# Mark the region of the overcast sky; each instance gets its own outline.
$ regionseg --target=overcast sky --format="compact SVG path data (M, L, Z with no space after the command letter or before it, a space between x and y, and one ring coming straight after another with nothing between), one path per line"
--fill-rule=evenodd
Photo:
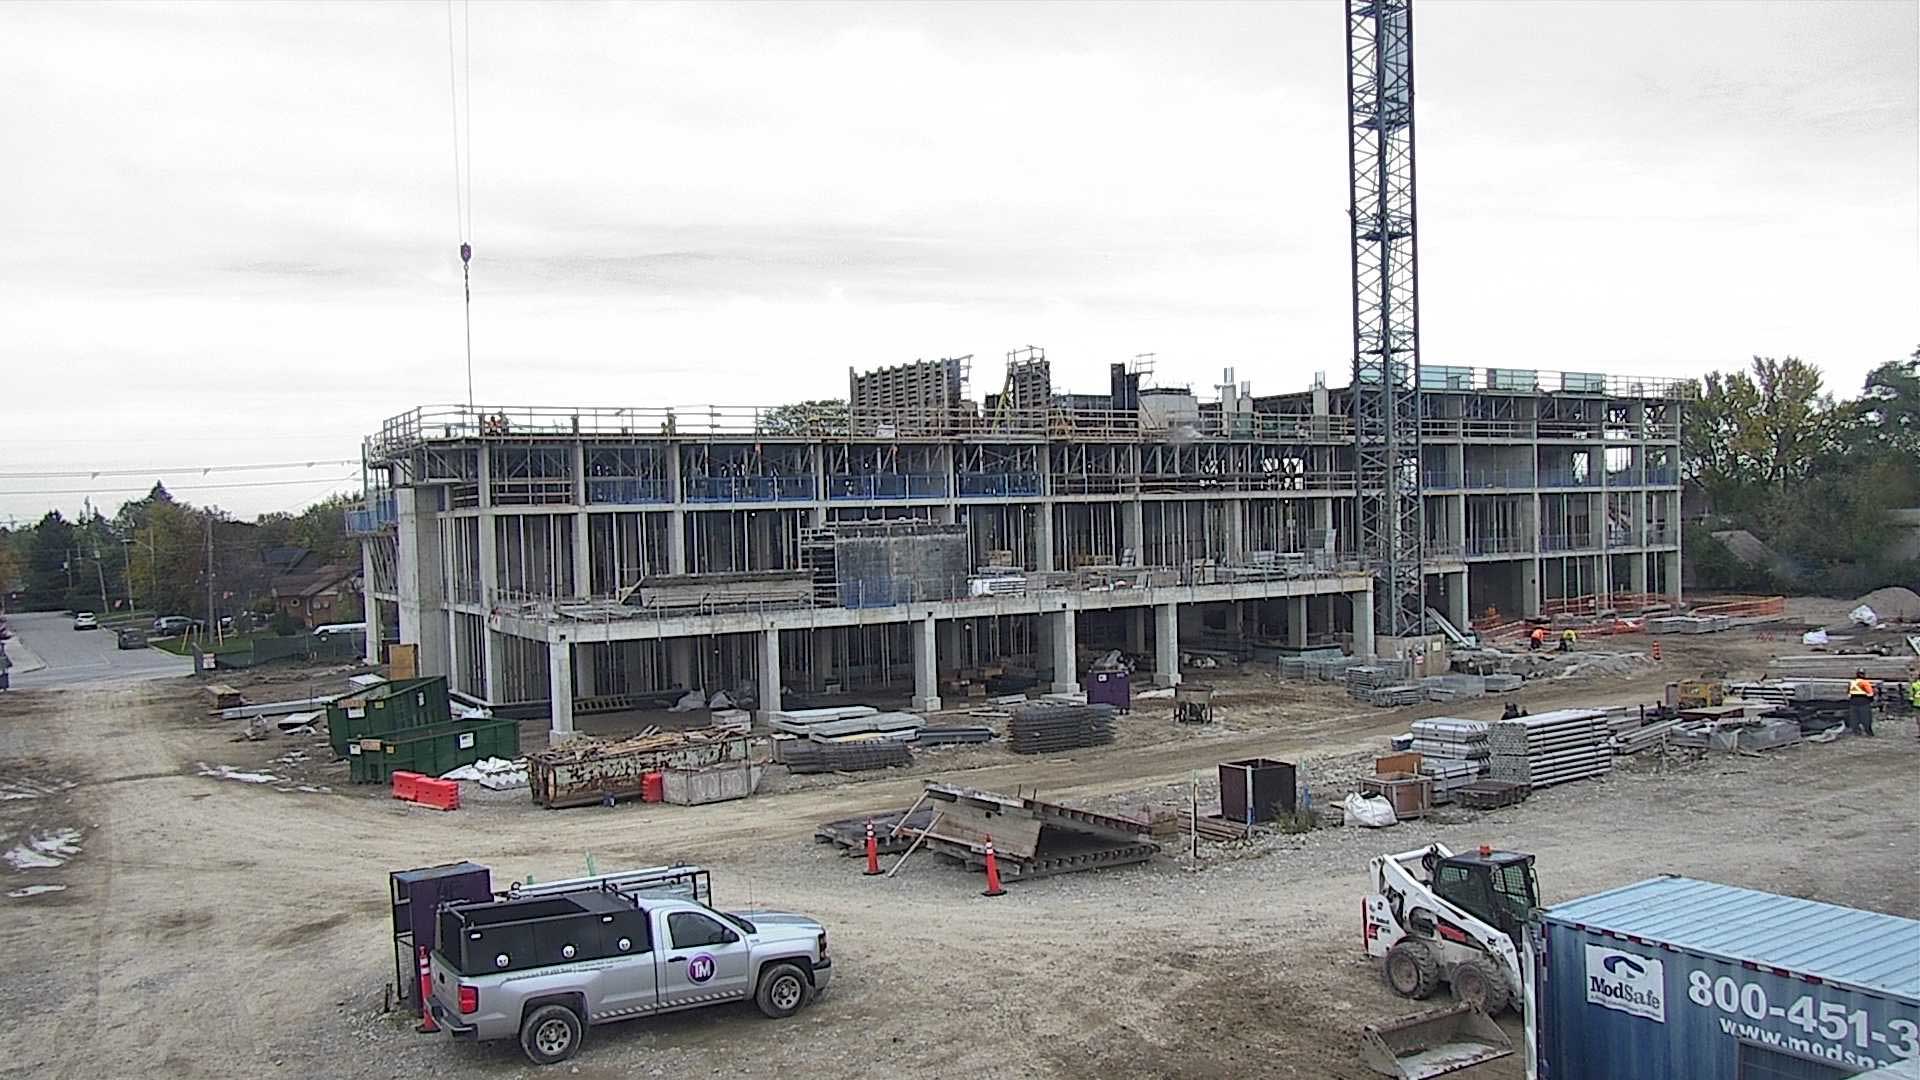
M1106 363L1156 352L1159 382L1209 389L1230 365L1260 393L1303 388L1318 370L1343 383L1350 361L1343 10L1337 0L1286 3L625 6L473 3L470 21L474 353L481 404L764 404L844 393L846 369L971 352L977 390L996 388L1009 347L1045 346L1060 388L1104 390ZM409 406L465 399L447 10L443 3L0 5L0 478L0 521L79 505L85 487L109 510L155 477L48 478L23 473L357 459L360 437ZM1850 395L1870 368L1920 344L1920 64L1917 2L1420 2L1417 21L1423 362L1680 376L1739 365L1753 352L1804 356ZM302 505L357 469L335 465L288 471L166 475L184 497L249 514Z

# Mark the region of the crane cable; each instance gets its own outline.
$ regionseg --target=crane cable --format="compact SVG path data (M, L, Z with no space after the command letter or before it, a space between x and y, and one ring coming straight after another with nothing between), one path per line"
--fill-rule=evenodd
M447 0L450 95L457 231L460 239L459 252L462 261L468 401L469 412L474 408L470 264L472 252L471 238L472 198L470 79L470 11L465 0L461 0L462 24L461 44L456 55L454 27L454 0ZM460 83L466 83L466 97L462 99ZM463 171L462 142L466 147Z

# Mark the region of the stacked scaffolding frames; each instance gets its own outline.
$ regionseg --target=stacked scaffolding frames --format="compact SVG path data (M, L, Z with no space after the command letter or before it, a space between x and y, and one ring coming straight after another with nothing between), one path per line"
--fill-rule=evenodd
M1376 624L1380 632L1397 637L1419 635L1424 629L1422 497L1420 467L1421 410L1418 347L1412 31L1411 0L1348 0L1348 67L1354 338L1353 398L1359 495L1359 549L1376 574Z

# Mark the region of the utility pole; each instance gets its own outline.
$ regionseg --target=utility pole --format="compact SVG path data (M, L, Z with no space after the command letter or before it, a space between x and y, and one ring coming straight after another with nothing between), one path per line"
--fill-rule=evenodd
M213 518L209 512L206 517L206 550L207 610L206 630L209 642L212 642L217 623L214 610Z
M132 536L122 537L123 551L123 563L126 582L128 609L130 613L136 609L135 595L131 577L130 548L133 541Z
M103 615L110 610L110 602L108 598L103 567L96 540L92 558L95 563L97 580L99 587L101 599L101 611Z

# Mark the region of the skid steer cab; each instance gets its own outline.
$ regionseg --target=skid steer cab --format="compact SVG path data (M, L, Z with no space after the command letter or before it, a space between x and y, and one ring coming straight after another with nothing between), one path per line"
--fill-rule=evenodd
M1415 999L1429 998L1442 981L1449 983L1456 998L1495 1016L1510 1003L1519 1005L1523 991L1518 947L1528 919L1540 902L1533 855L1482 848L1459 856L1443 845L1435 844L1418 850L1378 857L1370 864L1372 892L1363 900L1363 936L1368 956L1385 960L1383 976L1396 993Z

